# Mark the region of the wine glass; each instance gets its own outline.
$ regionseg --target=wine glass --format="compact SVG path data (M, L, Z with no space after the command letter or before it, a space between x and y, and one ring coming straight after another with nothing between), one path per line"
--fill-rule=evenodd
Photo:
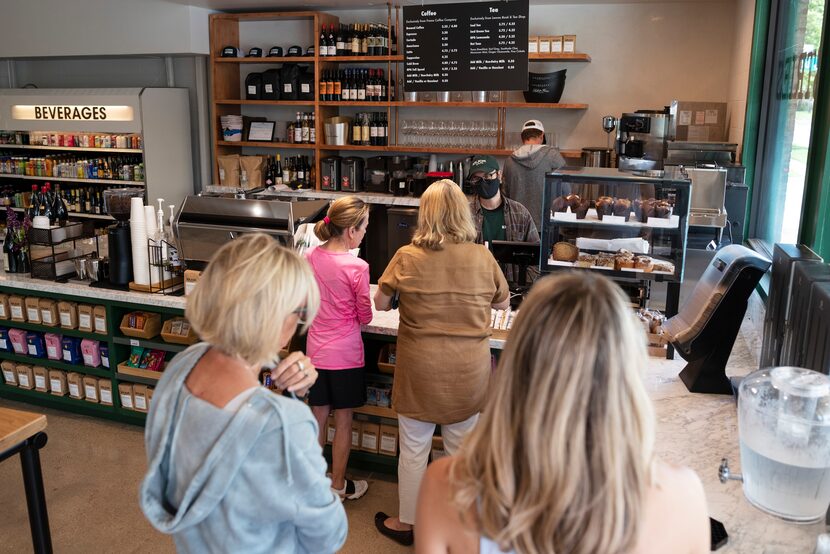
M411 143L411 138L407 137L413 132L413 125L411 120L402 120L401 123L400 131L404 138L400 143L404 145Z

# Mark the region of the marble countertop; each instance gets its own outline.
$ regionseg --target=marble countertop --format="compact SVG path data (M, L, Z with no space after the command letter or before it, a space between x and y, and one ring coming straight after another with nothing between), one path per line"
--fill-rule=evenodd
M259 193L254 196L265 199L281 197L295 197L300 198L333 200L348 195L353 195L357 196L366 203L390 206L404 206L417 207L420 203L420 199L410 196L396 196L389 194L380 193L358 192L354 193L333 191L295 190L288 190L284 191L268 192Z

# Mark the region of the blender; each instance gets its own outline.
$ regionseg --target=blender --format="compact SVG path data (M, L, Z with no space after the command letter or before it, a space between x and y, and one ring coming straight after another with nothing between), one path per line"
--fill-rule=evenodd
M105 190L103 194L104 203L107 213L116 220L116 224L108 228L107 232L108 244L108 254L110 262L109 280L111 285L126 288L133 279L131 233L129 221L131 209L131 198L136 197L143 197L143 190L139 188L118 188Z

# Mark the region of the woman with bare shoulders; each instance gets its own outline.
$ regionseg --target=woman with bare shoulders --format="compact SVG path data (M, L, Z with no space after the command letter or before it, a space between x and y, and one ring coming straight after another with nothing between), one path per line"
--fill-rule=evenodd
M570 273L538 281L524 302L510 335L478 426L471 433L456 456L439 460L429 467L420 491L415 542L417 553L512 553L531 554L704 553L709 552L709 522L703 488L696 474L687 468L674 467L654 457L654 413L640 374L647 365L645 344L621 290L605 277Z

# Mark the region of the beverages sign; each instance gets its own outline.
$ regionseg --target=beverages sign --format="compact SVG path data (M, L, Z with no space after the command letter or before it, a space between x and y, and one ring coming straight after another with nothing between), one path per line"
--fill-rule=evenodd
M504 0L500 1L445 4L422 6L404 6L405 91L528 90L528 0Z
M78 105L15 105L11 107L12 118L16 120L51 121L133 121L134 117L132 106Z

